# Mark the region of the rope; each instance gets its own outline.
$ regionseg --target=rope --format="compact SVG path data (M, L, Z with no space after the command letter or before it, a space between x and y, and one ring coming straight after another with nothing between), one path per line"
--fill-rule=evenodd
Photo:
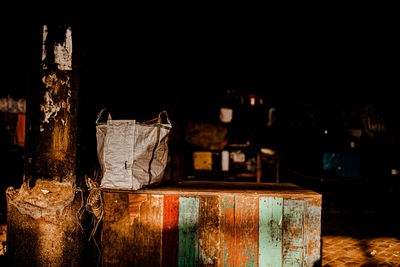
M86 211L92 214L92 220L93 228L91 232L89 238L89 242L92 238L94 242L99 253L99 256L97 266L99 266L100 261L102 253L100 247L97 242L95 238L95 234L104 214L104 210L101 189L97 181L100 180L100 172L97 168L94 172L93 179L85 175L85 181L89 192L88 196L86 200L86 204L83 203L83 191L79 188L76 189L76 192L81 192L82 199L81 208L78 210L77 215L78 219L80 220L84 212Z

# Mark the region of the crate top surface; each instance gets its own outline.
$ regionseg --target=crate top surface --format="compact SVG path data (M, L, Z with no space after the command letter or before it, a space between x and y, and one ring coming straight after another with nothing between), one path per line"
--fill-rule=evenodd
M307 197L320 198L321 194L306 188L290 183L260 183L238 182L222 182L200 181L182 181L177 183L157 186L150 188L135 190L125 190L103 189L103 192L112 193L152 194L185 195L232 195L230 194L239 195L258 196L281 197Z

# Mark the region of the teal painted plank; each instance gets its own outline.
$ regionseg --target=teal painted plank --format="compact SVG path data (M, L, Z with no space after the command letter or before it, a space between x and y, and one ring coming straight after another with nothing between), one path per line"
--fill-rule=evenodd
M283 198L265 197L260 197L259 202L259 266L267 266L278 267L282 266L282 233L283 211Z
M178 259L178 266L198 266L198 234L199 212L199 198L181 197L179 199L179 217L178 221L179 227Z
M305 266L321 266L321 211L322 203L320 198L306 198L305 201L304 231L304 260Z
M304 211L304 201L297 199L284 199L283 222L283 266L286 267L299 266L303 266L303 256L304 252L303 235Z
M236 248L235 239L235 196L224 196L221 200L221 242L222 264L223 267L233 267L235 259L235 246Z

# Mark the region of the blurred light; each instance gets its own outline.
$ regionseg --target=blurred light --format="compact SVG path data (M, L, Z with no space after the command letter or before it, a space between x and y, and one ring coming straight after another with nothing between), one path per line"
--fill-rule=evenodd
M255 105L256 101L256 100L255 96L250 96L250 105L253 106Z

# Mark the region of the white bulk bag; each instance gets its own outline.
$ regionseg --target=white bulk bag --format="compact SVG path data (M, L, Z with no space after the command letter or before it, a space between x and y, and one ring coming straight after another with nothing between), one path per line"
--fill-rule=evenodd
M168 157L168 137L172 126L170 122L166 111L160 112L157 118L144 123L138 122L135 120L112 120L110 113L108 113L108 118L106 123L98 122L105 109L99 112L96 123L97 154L102 171L101 188L113 189L136 190L148 186L160 183L163 177L166 168ZM165 114L168 124L162 124L161 120L161 114Z

